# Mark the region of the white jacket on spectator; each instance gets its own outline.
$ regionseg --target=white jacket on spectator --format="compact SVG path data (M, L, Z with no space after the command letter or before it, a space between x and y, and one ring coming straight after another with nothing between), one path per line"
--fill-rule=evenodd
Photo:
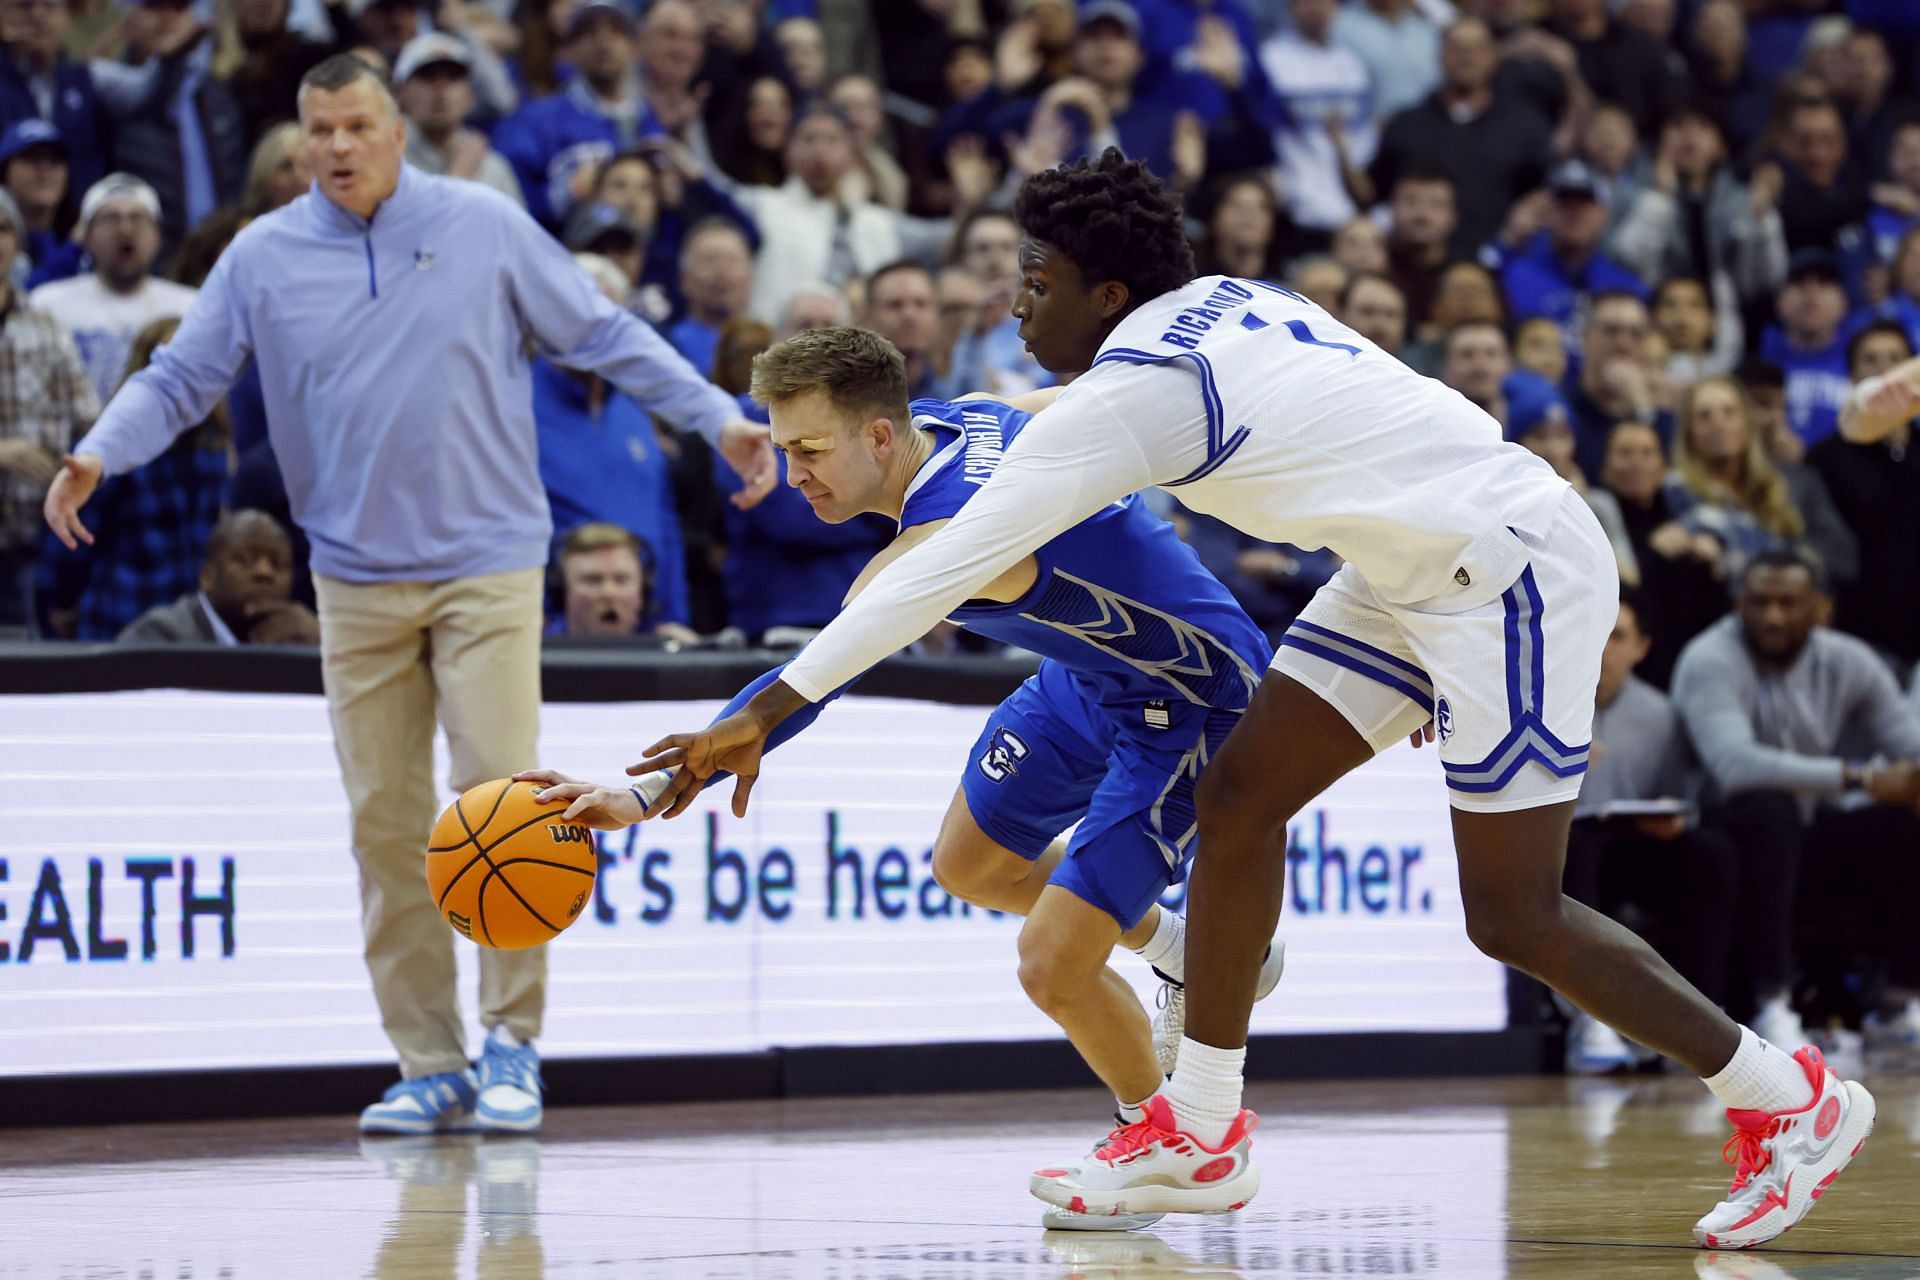
M754 216L762 237L748 309L753 316L777 327L787 301L802 287L824 281L838 288L854 275L862 276L901 258L933 262L951 229L948 220L915 219L870 202L845 207L833 197L816 197L797 176L778 188L730 185L728 193ZM836 256L836 238L845 237L844 252Z

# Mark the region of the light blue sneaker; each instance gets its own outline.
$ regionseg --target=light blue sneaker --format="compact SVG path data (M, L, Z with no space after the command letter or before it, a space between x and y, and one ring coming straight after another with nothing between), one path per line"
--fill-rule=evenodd
M478 1066L477 1127L483 1131L524 1133L539 1129L543 1112L539 1054L531 1043L522 1043L503 1025L498 1025L488 1034Z
M473 1072L467 1070L434 1074L401 1081L387 1090L380 1101L363 1110L360 1119L360 1132L373 1134L423 1134L472 1128L477 1091Z

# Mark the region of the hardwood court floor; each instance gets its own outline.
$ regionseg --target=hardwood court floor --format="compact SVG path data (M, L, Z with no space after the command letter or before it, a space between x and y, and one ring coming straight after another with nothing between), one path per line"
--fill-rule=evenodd
M757 1280L1024 1280L1042 1277L1308 1276L1613 1277L1920 1277L1920 1078L1868 1076L1880 1101L1879 1127L1864 1153L1807 1221L1774 1247L1748 1254L1704 1254L1689 1245L1690 1222L1724 1191L1723 1120L1696 1081L1656 1076L1618 1084L1541 1079L1257 1085L1264 1190L1250 1208L1229 1218L1170 1218L1150 1234L1041 1233L1025 1172L1084 1146L1099 1127L1103 1101L1091 1091L554 1111L541 1138L357 1139L348 1119L0 1132L0 1277L343 1278L742 1277Z

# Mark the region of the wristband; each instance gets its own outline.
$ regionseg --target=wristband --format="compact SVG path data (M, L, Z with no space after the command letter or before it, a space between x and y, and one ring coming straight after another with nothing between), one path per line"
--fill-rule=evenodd
M641 801L643 810L650 809L669 785L673 772L669 771L645 775L636 783L629 786L629 791Z

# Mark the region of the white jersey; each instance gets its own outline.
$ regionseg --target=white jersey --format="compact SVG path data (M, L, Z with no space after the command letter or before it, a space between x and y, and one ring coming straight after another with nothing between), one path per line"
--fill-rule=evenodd
M786 684L816 700L919 636L1014 562L1108 503L1153 485L1261 540L1332 550L1349 563L1382 601L1440 612L1463 611L1498 599L1528 564L1523 535L1540 539L1552 525L1569 488L1542 459L1502 439L1498 423L1455 391L1417 374L1301 296L1264 282L1213 276L1148 302L1127 317L1103 343L1093 367L1025 427L992 479L945 528L886 568L782 674Z

